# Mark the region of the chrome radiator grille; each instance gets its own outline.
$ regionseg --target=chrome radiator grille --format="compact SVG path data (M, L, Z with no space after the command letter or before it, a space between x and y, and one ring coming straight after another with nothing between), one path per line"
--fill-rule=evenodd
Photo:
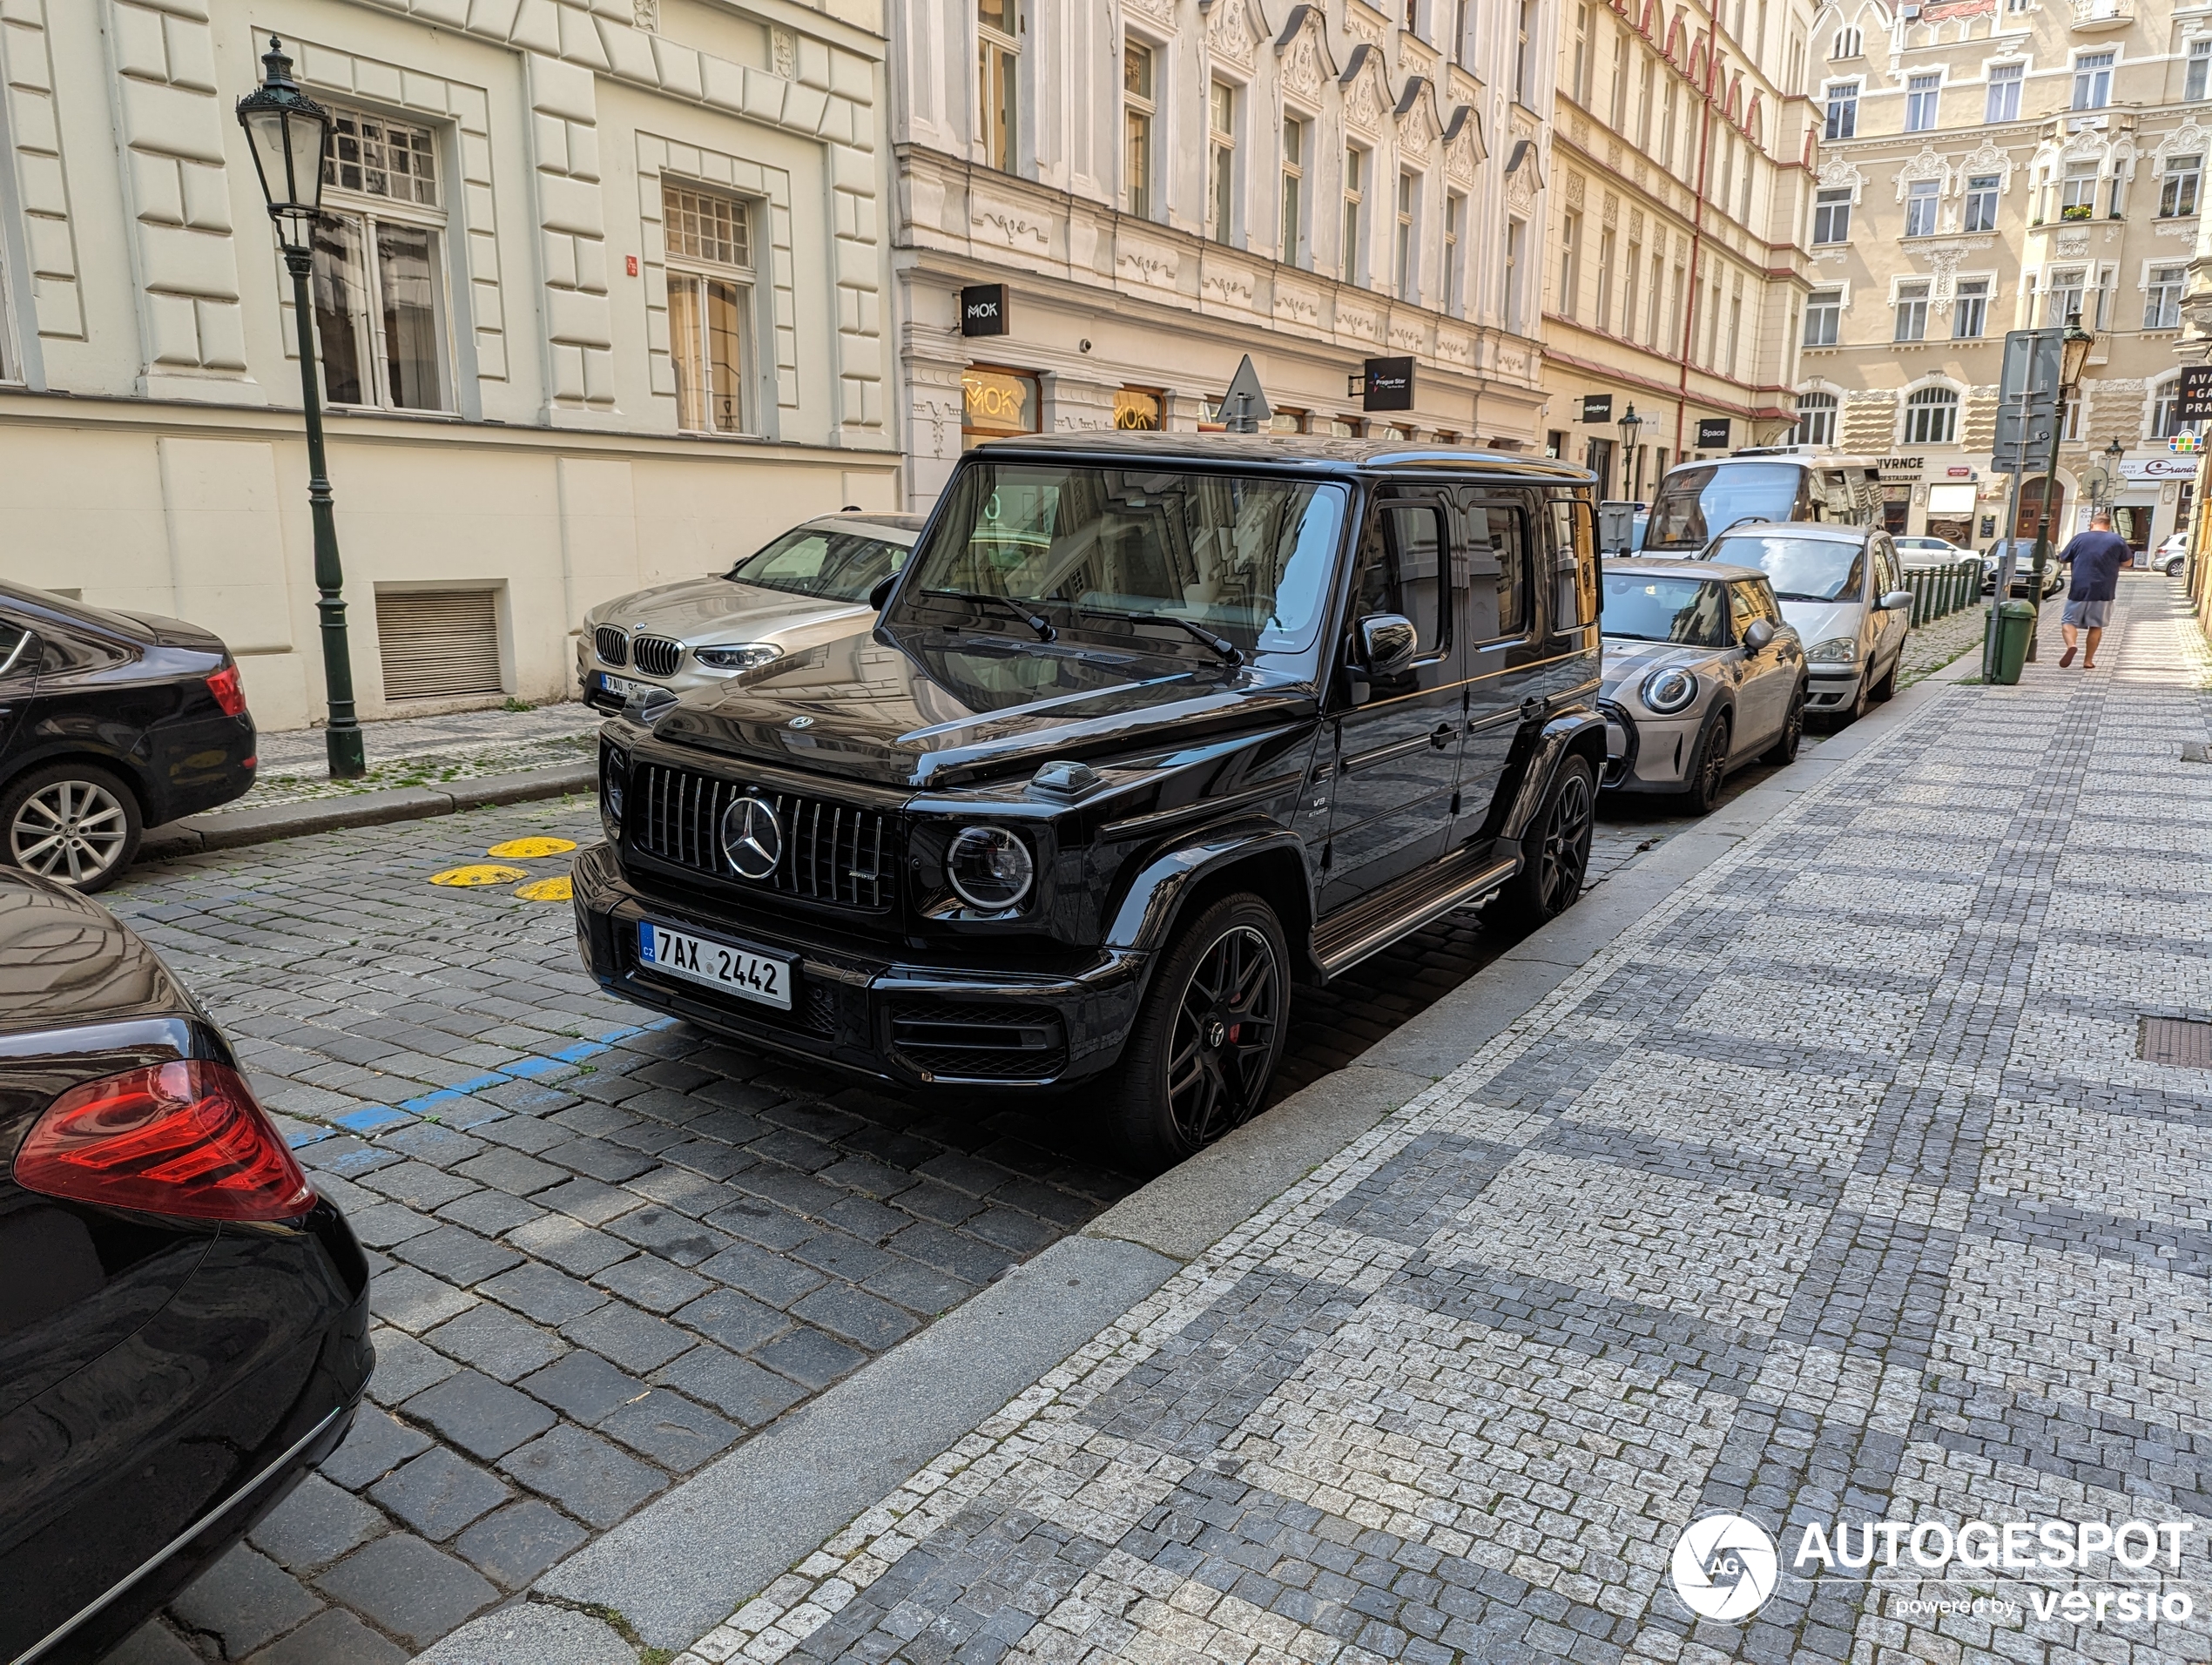
M880 812L767 788L750 789L742 785L660 765L642 762L633 772L627 811L628 834L635 846L660 859L726 880L738 878L723 851L722 819L733 801L751 794L772 804L783 839L778 864L760 886L799 899L860 910L880 911L889 907L894 893L892 867L895 856L892 818Z
M624 632L617 627L600 626L594 632L596 653L600 661L608 666L621 667L629 664L628 639Z
M675 640L656 637L638 636L631 642L631 648L633 662L638 670L649 676L667 677L675 673L684 651L682 644Z

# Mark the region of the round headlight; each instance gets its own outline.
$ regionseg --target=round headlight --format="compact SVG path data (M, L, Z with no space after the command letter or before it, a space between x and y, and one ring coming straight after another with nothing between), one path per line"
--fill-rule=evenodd
M783 656L783 649L772 644L744 644L695 647L693 650L694 660L704 669L732 673L756 670L773 663Z
M956 893L972 907L995 913L1015 906L1028 893L1034 879L1034 862L1026 842L1008 829L993 825L964 827L954 839L947 858L948 878Z
M1648 710L1658 714L1669 714L1681 711L1691 704L1698 691L1697 680L1693 674L1676 667L1662 667L1647 676L1639 690L1641 701Z

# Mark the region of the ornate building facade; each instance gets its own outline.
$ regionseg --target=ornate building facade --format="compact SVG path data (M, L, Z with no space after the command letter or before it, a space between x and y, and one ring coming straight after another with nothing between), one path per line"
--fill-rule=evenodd
M1646 501L1671 462L1784 438L1795 419L1791 391L1808 285L1804 239L1816 143L1804 89L1815 0L1563 0L1559 48L1544 319L1548 451L1597 469L1603 495ZM1641 426L1621 427L1631 410Z
M967 443L1017 431L1209 427L1242 354L1251 354L1280 431L1399 433L1533 449L1538 438L1542 186L1555 6L1548 0L1395 0L1387 11L1361 0L1123 0L1095 5L1049 5L1042 0L894 0L896 313L912 503L931 502ZM1379 415L1351 388L1369 359L1412 360L1412 408Z
M1806 315L1798 388L1801 439L1881 458L1892 528L1980 546L2003 529L2013 480L1992 468L2003 335L2009 329L2060 324L2075 313L2097 338L2078 398L2067 412L2054 507L2060 536L2078 528L2095 501L2113 506L2119 529L2141 549L2189 522L2197 463L2175 452L2182 297L2197 234L2206 163L2212 155L2212 9L2162 0L1845 0L1824 10L1816 27L1815 97L1824 131L1811 229L1816 283ZM2018 523L2031 535L2040 494L2031 480Z

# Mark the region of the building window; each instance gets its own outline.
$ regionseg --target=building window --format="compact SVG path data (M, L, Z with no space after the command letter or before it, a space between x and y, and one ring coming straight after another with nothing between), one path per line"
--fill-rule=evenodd
M314 232L314 264L311 287L326 399L334 404L425 410L448 409L444 368L444 279L441 247L444 228L432 133L428 130L341 108L335 112L324 165L324 211Z
M1463 194L1447 192L1443 227L1443 248L1446 312L1453 316L1464 316L1466 304L1464 239L1467 200Z
M1622 269L1622 297L1619 330L1620 336L1624 340L1635 340L1638 309L1638 282L1642 266L1642 245L1632 239L1628 246L1626 260Z
M1365 278L1365 235L1364 199L1366 153L1354 146L1346 146L1344 166L1341 274L1344 282L1361 284Z
M1667 345L1662 337L1662 286L1663 259L1661 253L1654 253L1649 265L1646 340L1655 348L1664 350Z
M1237 89L1230 84L1217 81L1211 83L1209 103L1210 127L1210 158L1208 221L1213 239L1225 244L1232 239L1235 217L1235 124Z
M1823 392L1807 392L1797 396L1798 420L1791 438L1791 443L1807 446L1828 447L1833 444L1838 401L1834 394Z
M1911 132L1929 131L1937 126L1942 76L1939 73L1925 73L1910 76L1907 84L1905 114L1905 131Z
M1928 280L1898 283L1896 290L1894 340L1899 342L1917 342L1925 340L1931 286Z
M1990 123L2008 122L2019 119L2021 90L2024 83L2025 64L1993 64L1989 69L1985 103L1985 121Z
M2168 161L2162 179L2159 213L2161 218L2190 217L2197 212L2202 161L2201 153L2173 158Z
M1150 432L1162 430L1165 395L1161 390L1124 387L1115 391L1115 427L1117 430Z
M1740 288L1730 297L1727 336L1725 367L1727 374L1733 379L1738 373L1743 301Z
M1570 96L1586 109L1589 106L1594 71L1592 43L1590 37L1592 6L1585 2L1576 7L1575 42L1572 62Z
M1904 443L1916 445L1943 445L1953 442L1959 404L1958 394L1944 387L1921 388L1907 396Z
M2086 290L2084 269L2073 268L2052 273L2046 293L2043 323L2046 327L2062 325L2082 313Z
M1925 180L1914 182L1909 185L1905 206L1905 233L1906 237L1925 237L1933 235L1937 232L1939 181Z
M979 35L978 67L978 130L981 137L986 166L1011 172L1015 165L1019 136L1018 104L1018 0L978 0Z
M1813 291L1808 298L1803 345L1808 347L1835 347L1838 341L1843 293L1839 287Z
M1561 315L1572 320L1577 316L1580 277L1579 264L1581 239L1582 216L1570 211L1562 216L1558 305Z
M2212 39L2189 42L2185 74L2184 98L2189 102L2202 101L2207 97L2209 81L2212 83Z
M2001 176L1971 176L1966 183L1962 229L1969 233L1994 231L1995 227Z
M1608 327L1611 322L1614 294L1614 273L1615 246L1615 233L1609 227L1600 232L1597 253L1595 324L1601 330Z
M2068 220L2090 219L2094 214L2098 165L2094 161L2067 162L2061 186L2060 218Z
M1992 281L1988 278L1960 280L1957 286L1953 306L1953 340L1976 340L1985 336Z
M2149 439L2162 440L2172 437L2179 428L2179 381L2175 377L2161 384L2155 389Z
M2142 327L2147 330L2171 330L2180 327L2180 305L2187 268L2182 264L2153 266L2148 272L2145 289L2145 304Z
M1038 381L1033 374L972 366L963 372L962 449L992 438L1038 432L1040 408Z
M1828 89L1825 114L1824 137L1829 142L1855 138L1860 84L1855 80L1831 84Z
M1534 108L1536 94L1536 38L1535 15L1537 0L1519 0L1514 71L1514 95L1516 102L1527 108Z
M1527 222L1517 219L1508 219L1505 239L1502 308L1507 333L1518 335L1525 334L1522 310L1522 281L1521 268L1524 262Z
M1662 131L1657 156L1662 170L1671 169L1676 141L1677 115L1677 86L1671 76L1668 79L1662 107Z
M1831 54L1831 60L1846 60L1862 56L1863 51L1862 30L1854 27L1846 27L1838 30L1833 40Z
M2075 58L2074 69L2072 107L2076 110L2094 110L2107 107L2110 100L2112 72L2115 55L2111 50L2100 52L2082 53Z
M1626 133L1629 85L1629 38L1626 31L1617 28L1614 30L1608 101L1608 123L1616 133Z
M2084 402L2078 392L2066 399L2061 415L2061 435L2063 442L2069 443L2077 442L2081 439L2081 418Z
M1401 170L1398 181L1395 210L1393 255L1393 283L1396 294L1401 300L1416 301L1419 298L1417 211L1420 188L1418 175Z
M1814 244L1839 244L1848 241L1851 211L1851 190L1848 187L1819 189L1816 193L1812 239Z
M752 215L747 204L671 183L663 188L671 358L677 385L679 428L692 432L744 432L748 414L745 392L750 380L754 258Z
M1124 169L1125 212L1142 219L1153 218L1153 126L1155 113L1155 54L1152 48L1135 41L1125 42L1123 59Z
M1283 260L1293 266L1305 266L1306 259L1305 239L1305 124L1293 115L1283 118Z
M1650 140L1655 96L1656 57L1647 52L1641 55L1641 64L1635 140L1640 149L1648 147Z

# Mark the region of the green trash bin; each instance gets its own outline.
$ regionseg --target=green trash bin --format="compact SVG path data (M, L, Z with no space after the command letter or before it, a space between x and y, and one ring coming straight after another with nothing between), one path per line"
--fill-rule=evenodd
M1997 661L1993 680L2000 684L2013 685L2019 682L2034 624L2035 609L2027 600L2006 599L1998 606Z

